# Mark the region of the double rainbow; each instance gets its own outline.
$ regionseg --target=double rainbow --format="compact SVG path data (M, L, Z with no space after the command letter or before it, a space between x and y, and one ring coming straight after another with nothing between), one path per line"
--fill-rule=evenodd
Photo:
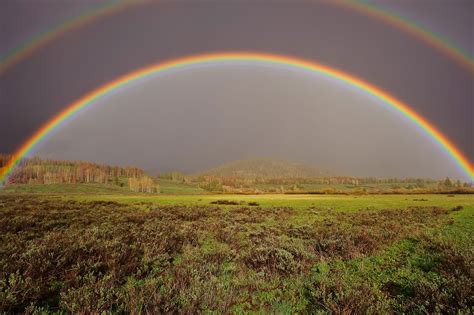
M401 113L419 127L445 150L461 170L466 174L469 179L474 181L474 167L453 143L430 123L406 104L377 87L354 76L344 72L316 62L281 55L247 52L229 52L225 53L215 53L190 56L148 66L120 77L90 92L71 104L65 109L49 121L24 143L5 167L0 170L0 184L6 182L9 176L17 166L23 157L28 156L43 139L54 130L59 127L81 110L88 108L101 98L128 85L133 82L152 75L170 70L180 69L195 65L215 64L221 62L256 62L289 66L295 69L310 71L347 84L377 99L384 105Z

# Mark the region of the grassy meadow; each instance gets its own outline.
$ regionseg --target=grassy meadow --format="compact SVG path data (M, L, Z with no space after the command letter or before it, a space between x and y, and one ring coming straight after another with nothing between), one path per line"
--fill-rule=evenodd
M0 312L13 313L188 313L340 313L407 313L411 314L434 313L468 314L473 312L474 228L474 195L245 195L179 194L182 188L169 184L170 194L153 195L96 190L88 186L74 193L41 192L29 193L11 190L0 193Z
M462 206L474 211L474 195L467 194L463 195L455 195L437 194L429 195L425 194L419 195L321 195L273 194L251 195L217 194L187 195L168 195L164 194L156 195L147 195L143 194L139 195L121 195L107 194L88 195L80 194L78 195L65 195L61 198L68 199L73 199L81 201L115 201L137 205L150 203L160 205L201 206L209 206L214 202L220 200L227 200L236 202L238 205L231 205L226 207L232 207L246 205L250 202L255 202L262 207L291 207L300 210L313 207L334 210L346 211L365 210L376 210L392 208L402 208L422 206L435 206L451 208L457 206Z
M15 184L9 185L3 189L4 192L17 193L44 194L65 194L106 195L134 195L135 193L128 188L126 184L126 180L121 179L123 185L110 184L88 183L66 184L62 183L44 184ZM206 191L197 187L181 184L170 180L158 179L156 181L160 188L160 192L164 194L200 194Z

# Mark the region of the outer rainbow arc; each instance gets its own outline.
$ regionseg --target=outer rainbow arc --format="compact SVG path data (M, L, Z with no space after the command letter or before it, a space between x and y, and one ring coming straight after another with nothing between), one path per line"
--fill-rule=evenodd
M404 18L394 14L386 10L370 4L362 0L330 0L328 3L341 6L353 10L384 22L408 33L449 56L459 64L467 68L469 71L474 73L474 60L472 56L462 51L462 50L438 35Z
M316 62L286 56L262 53L248 52L224 52L222 53L211 53L180 58L148 66L120 77L92 91L71 104L42 127L20 147L8 164L0 170L0 184L6 182L9 176L17 166L23 157L27 156L43 138L80 110L89 106L96 100L113 91L141 78L160 72L197 64L204 64L209 62L240 61L251 61L287 65L299 69L304 69L330 77L346 83L370 95L374 96L385 104L397 110L421 128L445 150L468 177L474 181L474 167L453 143L430 123L407 105L375 86L356 77L341 71Z
M78 16L71 18L67 21L37 34L24 43L17 47L0 59L0 75L6 72L7 70L34 53L38 49L46 45L55 39L68 32L79 28L101 18L121 11L133 5L142 4L149 2L149 0L112 0L108 3L86 11Z
M39 48L44 46L53 40L68 32L101 18L130 7L137 4L153 3L157 3L159 0L111 0L110 4L88 11L63 23L56 26L49 30L43 31L15 49L5 57L0 59L0 76L10 68L33 53ZM408 33L430 45L453 59L470 71L474 73L474 59L444 39L430 31L423 28L416 24L382 9L359 0L325 0L329 4L347 8L368 16L382 21Z

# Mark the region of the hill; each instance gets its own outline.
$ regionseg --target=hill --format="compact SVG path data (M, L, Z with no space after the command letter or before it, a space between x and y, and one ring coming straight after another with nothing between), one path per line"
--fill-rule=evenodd
M253 159L237 160L197 174L198 175L221 177L235 177L247 179L251 179L260 178L264 179L279 178L311 178L331 175L327 171L323 171L314 167L298 163L281 160L266 158L251 158Z

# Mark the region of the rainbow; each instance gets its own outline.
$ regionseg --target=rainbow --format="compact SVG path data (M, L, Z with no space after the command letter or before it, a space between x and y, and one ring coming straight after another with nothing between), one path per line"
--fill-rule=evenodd
M36 34L23 43L1 56L0 61L0 75L4 73L9 69L21 61L34 54L34 52L68 32L77 29L90 23L98 19L121 11L134 5L149 2L144 0L110 0L108 1L94 6L76 16L70 18L63 22Z
M0 170L0 183L6 183L9 176L15 169L23 157L27 157L44 138L54 130L62 125L80 111L86 109L105 96L143 78L171 70L175 70L197 65L207 65L225 62L261 62L276 65L285 65L295 69L309 71L345 83L354 88L376 98L383 104L398 111L418 126L441 146L449 155L460 169L467 175L469 179L474 180L474 167L463 155L448 138L406 104L377 87L354 76L328 66L311 61L280 55L249 52L224 52L197 55L175 59L161 63L153 64L122 76L94 90L72 103L33 134L18 150L6 166Z
M24 43L17 47L0 58L0 75L4 73L16 64L30 56L37 50L57 38L70 31L77 29L94 21L100 18L108 16L121 11L134 5L156 3L159 1L151 0L109 0L109 1L94 7L57 25L35 35ZM351 10L379 20L407 33L417 38L448 56L470 71L474 73L474 59L468 54L464 52L446 39L425 28L391 12L360 0L326 0L326 3Z
M360 0L356 1L352 0L336 0L329 2L340 7L344 7L379 20L396 28L410 34L448 56L459 64L474 73L474 58L465 52L447 39L431 31L426 28L390 11L369 3L364 0Z

